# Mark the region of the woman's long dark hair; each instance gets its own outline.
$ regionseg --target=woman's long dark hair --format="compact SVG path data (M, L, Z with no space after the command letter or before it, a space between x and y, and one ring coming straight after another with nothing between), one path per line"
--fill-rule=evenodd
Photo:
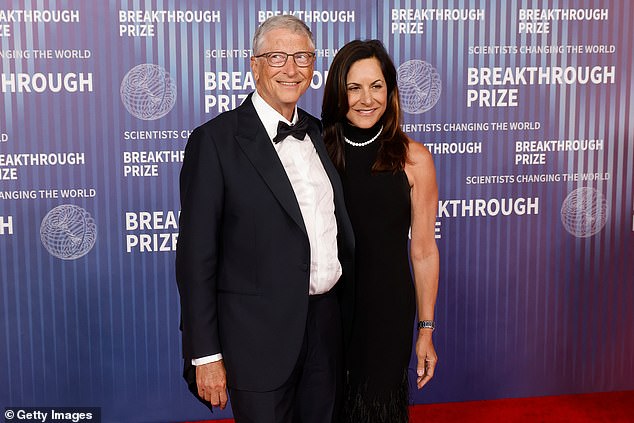
M343 124L347 121L346 115L349 109L347 93L347 75L352 65L359 60L370 58L377 58L386 82L388 94L386 108L381 120L383 124L383 130L379 139L380 145L376 160L372 168L372 172L389 171L395 172L404 169L407 159L408 138L400 128L401 116L396 69L383 44L377 40L354 40L343 46L337 53L330 68L326 82L321 116L324 129L323 136L328 152L335 165L341 172L345 167Z

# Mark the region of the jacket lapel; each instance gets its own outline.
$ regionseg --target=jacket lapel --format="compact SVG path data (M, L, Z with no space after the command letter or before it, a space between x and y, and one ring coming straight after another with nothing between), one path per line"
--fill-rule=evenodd
M309 126L308 133L325 170L330 180L336 195L342 195L342 191L338 174L328 155L324 144L321 137L321 133L320 128L311 120ZM298 109L300 115L307 113Z
M280 204L297 225L306 233L305 227L299 206L289 179L279 158L260 120L249 96L238 109L238 129L236 140L254 167L268 186Z
M331 183L333 190L336 217L339 230L338 235L347 248L340 250L341 259L351 260L351 253L354 248L354 239L351 224L346 210L342 184L338 172L329 157L324 143L321 136L321 128L311 122L308 133ZM307 113L298 109L300 114Z

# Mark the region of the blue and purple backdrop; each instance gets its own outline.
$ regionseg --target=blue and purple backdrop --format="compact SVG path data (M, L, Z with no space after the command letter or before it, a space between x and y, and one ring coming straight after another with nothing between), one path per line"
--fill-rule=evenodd
M231 417L229 409L212 415L191 397L182 380L178 297L173 270L179 208L177 181L187 136L194 127L237 105L255 88L249 67L250 41L257 25L271 14L294 13L307 22L316 37L317 61L312 87L299 105L319 116L324 83L333 56L344 43L357 37L382 39L398 67L405 132L432 150L437 170L439 201L436 237L442 259L434 341L441 361L433 381L422 391L411 390L412 404L634 389L634 183L633 7L629 1L508 0L276 1L162 1L4 0L0 6L0 406L100 407L103 421L157 422Z

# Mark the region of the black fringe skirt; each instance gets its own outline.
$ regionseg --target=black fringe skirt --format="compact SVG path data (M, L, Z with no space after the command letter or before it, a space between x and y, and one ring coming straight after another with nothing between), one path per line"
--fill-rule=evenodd
M367 382L361 384L347 383L342 418L343 423L409 423L408 409L409 399L407 370L404 370L402 379L400 384L392 389L382 392L370 392Z

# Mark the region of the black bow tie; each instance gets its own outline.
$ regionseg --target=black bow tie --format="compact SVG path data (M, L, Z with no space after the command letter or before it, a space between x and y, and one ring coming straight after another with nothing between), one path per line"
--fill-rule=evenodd
M278 122L277 135L273 138L274 143L278 143L283 140L289 136L291 136L299 140L303 140L306 135L308 127L308 120L306 116L302 116L295 124L291 126L281 121Z

